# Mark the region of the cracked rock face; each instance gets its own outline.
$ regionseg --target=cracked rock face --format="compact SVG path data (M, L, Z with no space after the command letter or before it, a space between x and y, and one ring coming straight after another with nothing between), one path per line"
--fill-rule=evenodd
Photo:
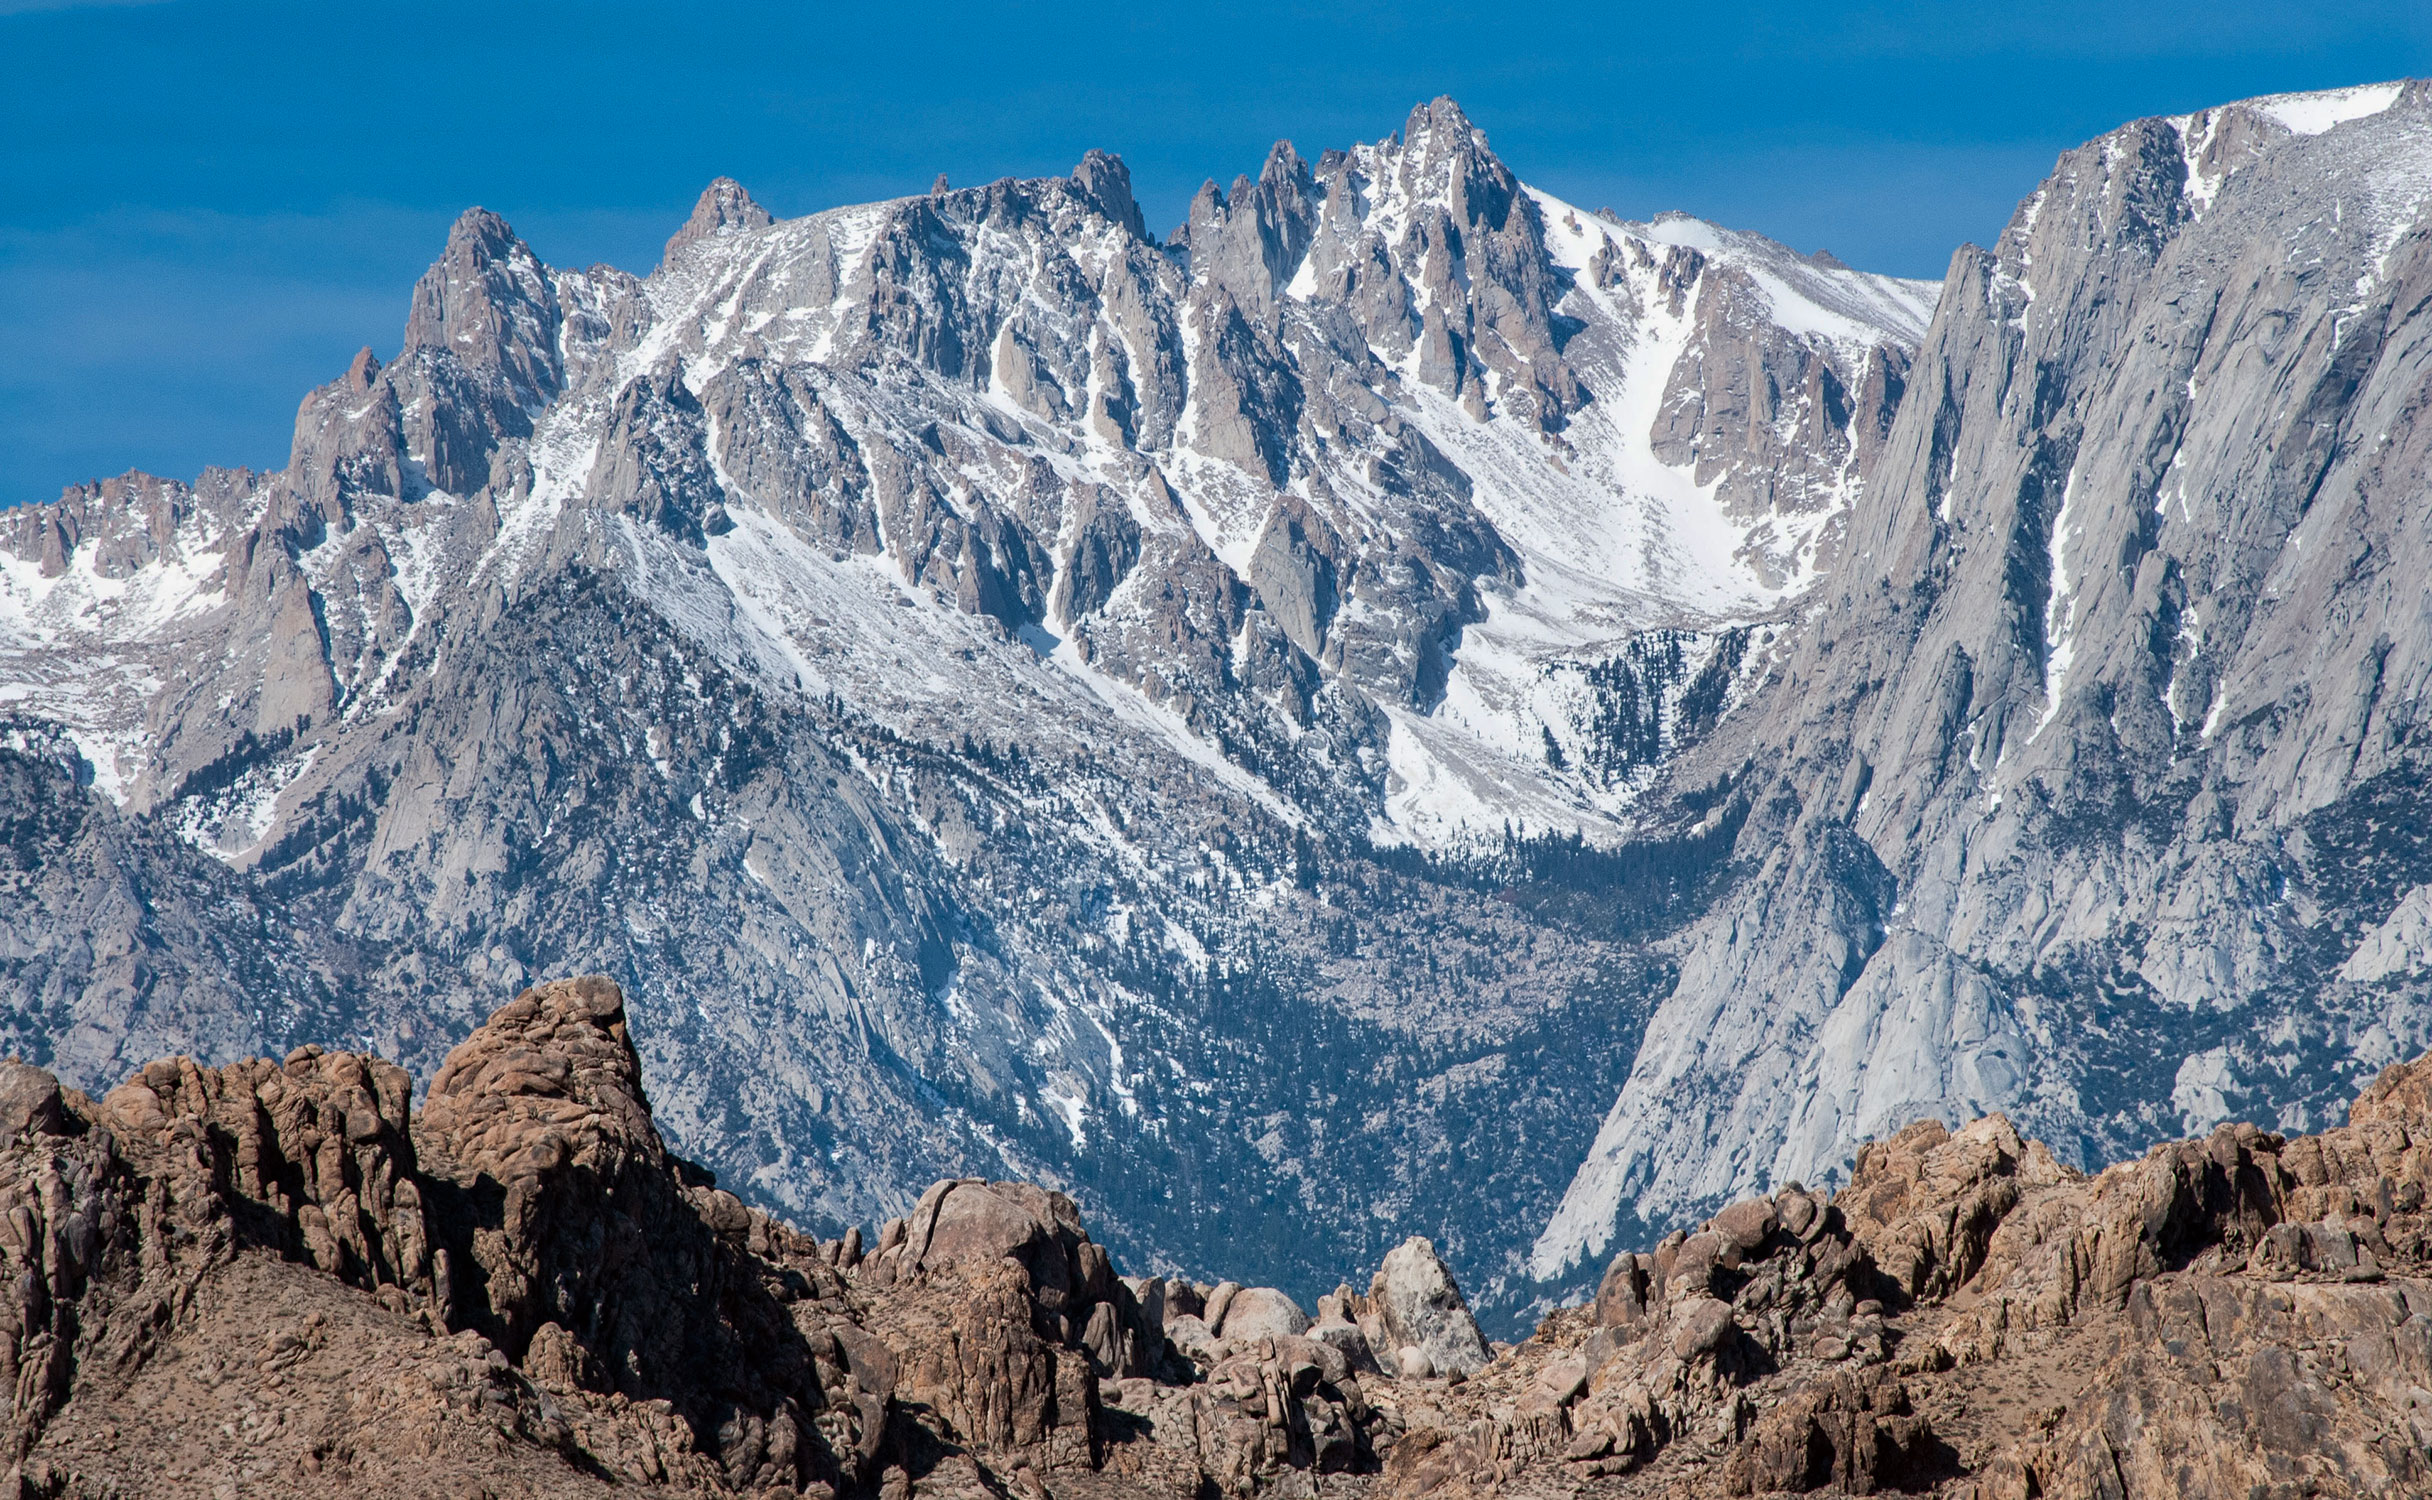
M1680 974L1532 1264L1545 1274L1741 1192L1844 1174L1857 1143L1930 1113L1950 1122L2000 1109L2082 1169L2245 1113L2294 1131L2330 1120L2376 1068L2422 1047L2431 1011L2417 948L2426 864L2423 687L2432 664L2420 578L2432 563L2414 499L2432 478L2432 439L2423 421L2432 245L2421 186L2432 169L2432 95L2411 82L2248 103L2131 125L2066 154L1990 250L1960 250L1815 617L1715 736L1668 772L1684 790L1732 777L1757 810L1736 834L1743 880L1682 937Z

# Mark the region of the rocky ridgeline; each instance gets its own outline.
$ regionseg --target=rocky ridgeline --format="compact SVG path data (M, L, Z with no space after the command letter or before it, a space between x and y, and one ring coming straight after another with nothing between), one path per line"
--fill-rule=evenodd
M1415 1237L1388 1255L1364 1293L1344 1285L1306 1312L1278 1289L1120 1276L1065 1195L1020 1182L940 1181L866 1248L858 1230L822 1243L752 1210L661 1143L615 985L588 977L542 984L505 1007L450 1056L416 1115L408 1075L374 1058L302 1047L282 1063L157 1061L97 1102L20 1063L0 1064L0 1388L10 1393L8 1494L52 1497L251 1493L565 1495L635 1486L714 1495L1057 1495L1932 1492L1953 1496L2395 1494L2432 1486L2432 1063L2394 1066L2356 1102L2348 1127L2294 1140L2235 1125L2086 1179L1995 1116L1951 1132L1929 1121L1866 1148L1841 1192L1750 1199L1609 1268L1593 1304L1554 1313L1520 1346L1488 1346L1434 1247Z
M718 1494L903 1493L906 1487L1036 1491L1041 1475L1121 1476L1158 1491L1195 1492L1209 1478L1246 1495L1292 1473L1374 1471L1391 1412L1362 1393L1381 1343L1405 1372L1469 1374L1490 1357L1449 1273L1423 1239L1397 1250L1368 1292L1324 1298L1317 1324L1276 1289L1119 1278L1068 1198L1027 1184L941 1181L865 1255L859 1230L823 1244L753 1211L664 1146L651 1119L617 986L593 977L542 985L505 1007L447 1060L415 1115L409 1076L378 1059L314 1049L217 1068L157 1061L97 1103L16 1062L0 1071L8 1207L0 1222L10 1276L0 1357L14 1400L9 1452L20 1494L129 1495L341 1484L351 1493L587 1492L623 1482Z
M0 1043L96 1095L154 1056L226 1061L341 1036L429 1076L497 1001L540 974L612 973L639 1019L665 1137L772 1212L830 1234L902 1208L938 1177L1053 1178L1088 1199L1128 1255L1312 1287L1393 1247L1380 1225L1422 1226L1477 1278L1479 1313L1504 1332L1545 1291L1510 1274L1588 1148L1670 969L1639 940L1687 919L1738 814L1632 812L1660 760L1709 733L1834 556L1927 327L1935 286L1868 274L1680 215L1629 225L1531 190L1452 100L1433 100L1364 145L1272 152L1152 237L1119 160L776 219L733 180L711 183L650 274L547 266L498 214L467 209L412 292L399 335L304 396L280 467L102 480L0 516ZM1505 829L1619 839L1699 829L1623 863L1503 851ZM1245 1244L1241 1219L1291 1230Z

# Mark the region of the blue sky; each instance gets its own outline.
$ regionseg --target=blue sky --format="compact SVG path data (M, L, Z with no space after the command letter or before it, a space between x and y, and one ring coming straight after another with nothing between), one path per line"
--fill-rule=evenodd
M960 184L1065 170L1091 145L1125 155L1154 228L1169 228L1202 178L1252 170L1273 138L1290 137L1306 152L1390 133L1417 99L1453 93L1523 177L1563 196L1637 217L1674 206L1889 272L1937 276L1960 241L1990 239L2060 150L2126 120L2254 95L2432 72L2432 6L2418 0L2289 4L2050 0L2003 3L1401 4L785 4L455 3L0 0L0 503L53 497L62 484L135 466L183 477L209 462L281 464L297 400L363 345L394 352L409 290L460 208L478 202L504 213L547 261L646 268L710 176L735 175L779 215L924 189L940 170Z

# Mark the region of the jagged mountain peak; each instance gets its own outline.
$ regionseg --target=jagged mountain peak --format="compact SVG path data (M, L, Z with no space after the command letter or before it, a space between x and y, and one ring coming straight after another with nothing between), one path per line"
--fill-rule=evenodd
M1457 223L1482 223L1501 230L1512 208L1523 205L1517 176L1492 149L1485 131L1474 124L1448 95L1414 108L1400 135L1372 148L1382 157L1390 159L1401 187L1413 200L1441 199Z
M713 180L702 192L689 219L668 241L661 256L663 264L689 245L706 238L733 235L767 227L775 220L737 180L722 176Z
M1315 184L1311 170L1289 140L1278 140L1272 145L1256 177L1237 173L1228 189L1212 177L1205 180L1193 198L1184 222L1169 238L1169 243L1186 247L1191 241L1195 227L1237 213L1263 213L1272 219L1285 203L1294 207L1280 211L1307 216L1301 205L1311 198ZM1328 159L1339 157L1340 152L1328 152Z
M1548 242L1536 205L1447 99L1417 107L1415 133L1322 157L1322 174L1279 141L1253 181L1202 201L1183 235L1187 284L1145 246L1121 158L1092 151L1068 177L1003 182L767 223L739 186L713 182L677 241L709 224L647 280L543 268L496 214L468 211L415 295L414 335L396 367L362 367L305 404L290 483L308 512L370 496L473 495L495 482L515 539L494 566L614 554L584 517L654 517L696 543L731 513L795 514L803 469L744 451L769 377L787 370L781 407L836 432L838 452L936 444L933 427L868 408L833 378L869 379L901 360L1001 405L953 419L983 450L1010 440L1062 483L1110 486L1140 526L1180 525L1232 577L1211 595L1204 683L1164 666L1142 673L1156 697L1201 703L1239 688L1213 646L1241 628L1234 597L1288 626L1289 719L1307 717L1312 678L1339 671L1388 702L1433 706L1455 664L1446 631L1480 626L1497 608L1468 579L1564 578L1599 532L1697 528L1703 500L1664 470L1706 466L1691 435L1641 459L1593 451L1647 445L1652 412L1618 399L1626 386L1678 383L1665 364L1701 344L1697 333L1637 373L1621 355L1659 296L1667 317L1694 320L1699 284L1614 239L1603 261ZM1013 553L994 541L961 565L965 520L950 525L942 547L896 540L868 494L838 508L821 532L883 554L908 578L978 602L1003 626L1089 640L1115 573L1083 586L1078 522L1035 517ZM1770 560L1739 580L1740 561L1618 543L1561 589L1557 636L1581 640L1580 587L1600 620L1660 618L1672 599L1707 619L1798 577ZM1545 525L1542 499L1471 490L1500 464L1506 421L1588 469L1558 484L1572 533ZM1879 403L1897 387L1865 372L1881 327L1907 337L1899 304L1855 308L1831 383ZM1544 777L1547 708L1516 709L1513 685L1490 690L1498 730ZM1880 280L1796 263L1799 295L1844 294ZM1436 177L1428 207L1399 193L1414 155L1470 164ZM1797 295L1722 316L1715 329L1788 316ZM580 446L595 425L650 452L628 458ZM1820 523L1801 516L1787 541L1794 557L1815 557ZM1336 556L1285 561L1295 537L1330 537ZM1616 432L1562 429L1592 407L1624 423ZM1410 544L1441 559L1410 575L1388 558ZM1867 439L1821 435L1845 468ZM1117 512L1095 502L1068 512L1107 528ZM1511 600L1537 635L1549 619L1522 594ZM1752 518L1776 503L1754 495L1730 506ZM1585 787L1558 792L1577 817ZM1368 649L1364 621L1391 621Z
M462 256L483 263L512 255L523 243L505 217L476 203L467 207L451 222L442 256L443 262L451 257Z
M371 387L373 380L381 371L382 365L372 348L367 345L360 349L341 378L345 388L356 393L367 392Z
M1436 201L1447 205L1463 223L1479 216L1457 198L1484 185L1482 205L1493 227L1500 229L1517 188L1517 179L1493 152L1486 137L1448 96L1414 106L1403 129L1371 144L1325 149L1313 167L1289 140L1277 139L1263 160L1257 176L1237 175L1229 189L1208 178L1195 197L1189 217L1192 221L1219 212L1245 212L1244 195L1258 193L1271 213L1274 202L1308 200L1314 213L1317 200L1332 198L1340 204L1335 212L1365 217L1384 206L1386 231L1398 239L1409 202ZM1188 240L1188 219L1174 239Z
M1485 132L1473 123L1458 102L1448 95L1440 95L1433 99L1413 106L1397 138L1397 143L1407 149L1425 154L1435 150L1471 150L1491 154Z
M551 274L503 218L484 208L468 208L453 224L438 262L418 281L411 295L401 359L425 349L452 355L470 369L505 379L519 404L531 409L555 394L561 382L556 333L562 316Z
M1134 197L1128 167L1119 155L1092 147L1070 175L1077 188L1111 220L1125 227L1133 238L1146 239L1146 226Z
M405 347L446 346L452 342L449 294L499 278L533 273L540 263L504 217L477 204L462 211L450 226L439 258L418 282L412 298Z
M1296 181L1306 184L1310 175L1310 168L1289 139L1278 139L1272 145L1261 166L1260 180L1273 182Z

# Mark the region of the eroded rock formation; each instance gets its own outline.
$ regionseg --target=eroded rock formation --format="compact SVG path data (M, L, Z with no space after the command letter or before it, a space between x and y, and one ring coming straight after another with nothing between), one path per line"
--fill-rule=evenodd
M62 1497L252 1493L575 1495L629 1489L760 1496L1316 1495L1936 1493L1951 1497L2389 1495L2432 1490L2432 1059L2391 1068L2356 1101L2347 1127L2293 1139L2234 1125L2086 1178L1994 1116L1953 1131L1928 1121L1868 1147L1838 1194L1785 1188L1611 1263L1594 1303L1554 1312L1519 1346L1483 1341L1450 1270L1422 1238L1392 1251L1364 1294L1343 1285L1309 1314L1280 1289L1120 1276L1068 1196L1029 1183L947 1180L876 1237L816 1241L746 1206L660 1140L616 985L583 977L527 990L452 1053L415 1114L406 1073L374 1058L305 1046L281 1062L154 1062L98 1102L19 1062L0 1068L0 1365L11 1495Z

